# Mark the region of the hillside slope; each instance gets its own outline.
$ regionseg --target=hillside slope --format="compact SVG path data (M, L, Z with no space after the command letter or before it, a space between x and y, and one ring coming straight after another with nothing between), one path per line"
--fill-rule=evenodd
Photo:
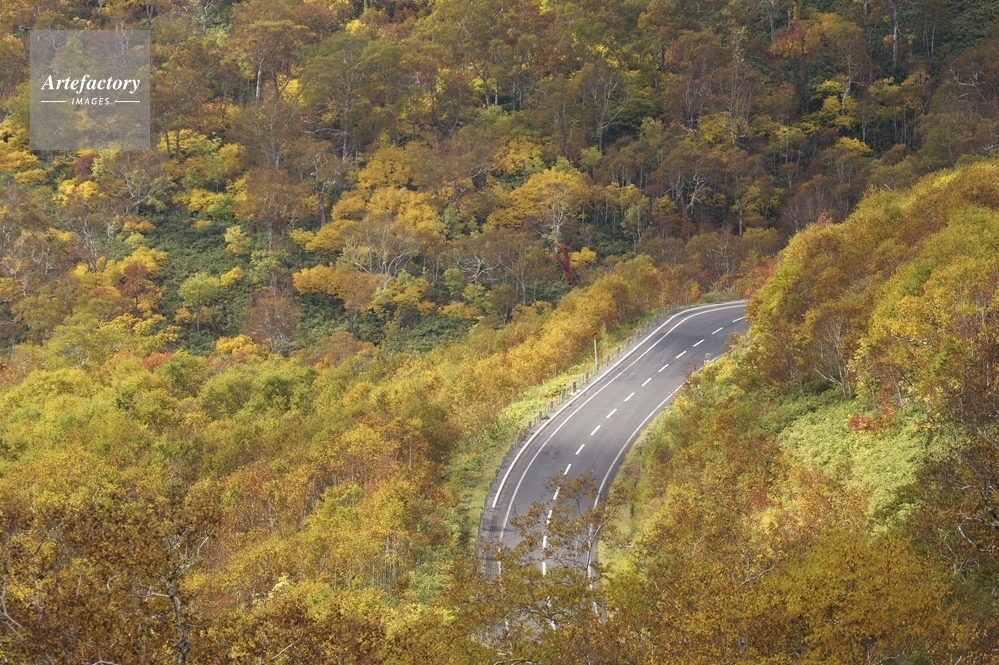
M642 662L713 662L749 659L771 662L856 662L887 659L899 662L993 662L999 632L999 610L993 592L999 568L996 480L999 469L999 334L999 164L988 163L936 174L901 192L871 193L843 225L814 225L791 240L771 278L750 301L751 341L695 378L643 447L638 528L623 570L609 584L615 620L622 623Z

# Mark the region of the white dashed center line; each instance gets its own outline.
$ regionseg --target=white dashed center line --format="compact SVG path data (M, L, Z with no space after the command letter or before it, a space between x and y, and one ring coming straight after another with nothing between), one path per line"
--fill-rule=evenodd
M645 386L652 380L651 377L650 378L646 380L642 385L641 383L641 387L643 387Z
M677 359L683 356L687 352L686 350L680 353L680 354L676 356Z
M607 415L605 419L609 419L617 410L615 407L608 415Z
M553 501L557 501L558 496L559 494L560 488L556 488L556 490L553 497Z
M743 316L732 321L732 323L736 323L745 319L745 316Z
M699 345L705 341L704 338L693 345L693 347L695 347Z
M625 402L629 401L635 394L633 391L629 396L624 399Z
M592 431L590 436L592 436L600 429L600 425L599 425Z
M567 475L571 467L571 463L570 463L565 470L563 474L563 475Z
M724 327L721 327L711 333L713 335L720 331L724 329Z
M576 452L576 453L574 454L578 456L582 450L585 446L585 444L582 444Z
M657 373L660 373L669 366L669 363L667 363L667 364L660 368Z

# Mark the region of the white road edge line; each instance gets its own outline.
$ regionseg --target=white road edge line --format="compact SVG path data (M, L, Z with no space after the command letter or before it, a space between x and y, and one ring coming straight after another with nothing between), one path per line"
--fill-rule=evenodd
M620 458L630 446L635 437L639 434L647 421L653 416L687 383L685 381L670 393L638 426L620 449L609 467L600 484L595 501L594 506L596 508L612 471L614 470Z
M647 342L652 340L660 331L671 323L678 317L683 316L681 320L677 322L619 373L610 379L583 402L582 407L594 399L615 380L650 352L671 333L684 323L697 316L733 308L744 307L747 301L735 301L724 305L707 305L678 312L671 316L650 333L642 343L636 346L606 370L601 380L609 375L611 371L628 359ZM543 426L529 438L518 452L497 488L492 507L497 507L499 498L510 474L522 455L543 430ZM544 447L579 410L569 414L550 435L535 453L521 477L514 491L515 496L527 472ZM561 407L551 418L556 419L563 410L570 408L580 397L588 394L588 391L581 391ZM505 530L505 526L509 519L510 510L507 510L501 530ZM599 382L595 378L594 383Z
M619 409L615 408L604 418L606 419L608 419Z
M632 433L623 446L619 451L612 462L602 480L598 490L594 505L596 507L602 495L605 486L611 473L616 467L616 465L621 456L628 448L632 441L643 428L648 421L682 388L684 384L682 384L673 391L649 413Z
M708 305L679 312L671 316L650 333L642 343L637 345L611 366L602 377L593 379L595 384L608 377L612 371L627 360L647 342L653 340L658 334L678 317L683 317L661 336L653 342L627 366L625 371L654 349L657 344L682 324L694 317L723 310L745 306L745 301L735 301L722 306ZM498 486L491 507L496 508L503 489L521 456L544 430L543 428L538 430L528 439L515 456ZM569 414L534 454L523 473L514 490L513 495L515 497L529 469L544 447L548 443L579 409ZM583 406L589 403L615 380L622 375L623 371L608 380L583 402ZM587 395L589 391L580 391L577 395L565 403L552 417L556 419L562 411L571 407L579 397ZM501 525L500 538L502 538L513 507L512 499Z

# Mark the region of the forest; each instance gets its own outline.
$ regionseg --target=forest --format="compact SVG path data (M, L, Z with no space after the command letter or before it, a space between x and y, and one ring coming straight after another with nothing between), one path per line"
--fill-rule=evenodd
M0 11L0 660L4 663L906 663L999 663L999 299L999 5L983 0L612 0L2 0ZM595 337L608 348L657 311L720 298L749 298L750 335L695 377L634 450L607 504L592 512L557 512L550 536L570 550L593 523L601 525L600 585L569 564L542 578L527 547L496 553L506 573L492 580L476 565L474 539L482 488L523 419L564 388ZM29 147L28 35L36 29L151 30L153 151L32 151ZM562 488L566 507L593 494L582 480ZM519 523L529 545L545 506Z

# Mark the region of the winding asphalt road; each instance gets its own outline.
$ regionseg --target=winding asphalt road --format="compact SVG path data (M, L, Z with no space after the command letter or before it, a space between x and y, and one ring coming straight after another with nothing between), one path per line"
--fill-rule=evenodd
M732 332L746 333L745 302L733 302L688 309L669 317L554 414L500 470L493 493L489 495L480 528L479 543L502 541L511 546L517 541L509 525L511 517L525 514L533 503L553 499L547 484L557 475L573 477L594 473L602 496L606 493L628 449L647 424L662 410L684 382L686 372L700 367L706 358L713 358L723 353L724 344Z

